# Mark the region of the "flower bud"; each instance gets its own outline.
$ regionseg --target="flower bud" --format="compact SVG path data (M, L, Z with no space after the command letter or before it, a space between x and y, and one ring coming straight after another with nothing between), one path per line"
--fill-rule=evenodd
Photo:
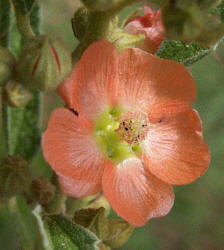
M10 80L4 88L3 91L3 96L4 100L7 104L8 105L12 107L21 108L27 105L30 100L32 99L32 95L30 91L24 86L20 83L14 80Z
M53 198L55 194L55 186L50 183L49 180L43 177L40 178L32 181L32 182L30 186L30 189L32 197L35 200L39 203L43 205L49 203Z
M89 12L87 8L81 7L75 13L73 18L72 19L72 27L75 37L80 40L84 37L86 30L88 27Z
M11 76L14 71L15 61L16 61L15 58L11 52L7 49L3 47L0 47L0 86L2 86L9 80Z
M8 156L0 160L0 197L7 198L9 198L15 195L17 195L26 190L29 186L31 179L31 174L28 163L21 157L19 155L15 155L13 156Z
M179 4L180 1L175 2L171 1L162 9L162 18L165 29L167 39L179 39L186 42L194 40L200 33L202 29L204 24L203 21L203 15L200 9L197 5L198 4L187 2L183 2L186 4Z
M124 27L125 31L130 33L133 34L144 34L145 36L144 40L140 43L138 47L151 53L155 54L164 39L164 28L162 22L161 15L161 11L153 11L149 6L145 5L144 8L144 15L142 16L137 16L128 21L127 25Z
M32 87L42 91L52 90L53 89L68 76L71 71L71 55L69 51L62 42L58 39L54 39L45 35L36 37L28 41L23 48L16 68L17 74L18 79L24 84Z

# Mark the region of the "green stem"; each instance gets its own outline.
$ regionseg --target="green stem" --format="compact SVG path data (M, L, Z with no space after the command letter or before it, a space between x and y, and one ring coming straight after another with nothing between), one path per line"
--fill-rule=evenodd
M5 134L7 145L7 150L10 155L14 154L18 154L28 161L31 161L34 156L39 148L40 144L41 127L42 113L42 109L43 97L41 93L33 89L33 98L28 104L25 108L14 108L7 106L3 101L2 107L3 127ZM22 42L21 37L16 26L15 14L11 5L9 9L8 14L9 19L7 33L7 41L6 45L16 57L18 57L20 50ZM35 12L33 15L31 12L31 21L34 25L33 26L36 30L39 25L39 14L38 9L35 8Z
M16 9L16 14L17 26L20 33L25 40L27 40L31 39L35 37L35 33L34 33L30 23L30 17L29 15L25 15L21 13Z
M107 13L96 11L89 13L88 27L86 32L84 36L79 45L78 45L73 53L73 63L76 63L79 59L86 48L92 43L96 41L104 39L108 30L110 19L111 17L106 14Z

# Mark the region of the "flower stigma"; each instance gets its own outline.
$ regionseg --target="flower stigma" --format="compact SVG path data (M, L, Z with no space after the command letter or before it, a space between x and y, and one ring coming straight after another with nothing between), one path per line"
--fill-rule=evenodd
M107 158L115 162L121 162L126 159L138 155L141 151L140 142L145 139L149 126L149 122L146 116L140 113L132 112L128 112L123 110L119 107L115 107L111 108L108 108L101 112L96 121L94 131L97 143Z

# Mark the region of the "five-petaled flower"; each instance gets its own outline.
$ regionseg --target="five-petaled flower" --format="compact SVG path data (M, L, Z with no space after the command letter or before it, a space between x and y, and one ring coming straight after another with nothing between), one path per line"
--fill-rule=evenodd
M143 49L150 53L155 54L164 39L164 28L162 22L161 14L161 10L155 11L152 10L149 6L145 5L144 8L144 15L142 16L138 16L130 20L126 26L125 25L125 30L130 33L133 34L144 34L145 38L141 44L141 49Z
M141 226L147 223L148 218L165 216L173 206L174 196L172 185L180 185L189 183L200 177L208 167L210 158L208 148L202 137L202 127L200 119L196 111L190 108L196 97L195 82L188 70L180 63L173 61L161 59L139 49L126 49L119 54L114 46L106 41L100 41L93 44L86 50L69 78L58 87L58 94L65 100L66 108L56 109L52 114L46 131L43 135L42 144L44 156L46 160L57 174L62 188L66 194L75 197L82 197L102 191L114 210L127 221L135 226Z

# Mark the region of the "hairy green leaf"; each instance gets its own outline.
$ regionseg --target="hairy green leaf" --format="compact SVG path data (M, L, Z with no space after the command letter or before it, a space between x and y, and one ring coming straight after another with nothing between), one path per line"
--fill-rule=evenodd
M205 56L210 53L210 49L207 47L202 47L195 43L187 44L183 43L182 41L176 40L164 40L157 53L157 56L161 57L161 58L173 60L180 62L187 66L188 66L196 62L201 59Z
M28 104L25 108L16 108L4 106L3 109L3 118L6 123L7 128L6 132L8 151L10 155L14 154L18 154L22 156L26 160L30 161L36 153L39 148L40 142L40 125L41 107L42 97L40 93L34 90L32 92L34 97Z
M96 245L99 241L97 237L91 232L83 227L60 215L56 215L44 216L41 218L40 214L36 209L33 214L36 216L40 230L43 240L43 244L46 250L59 250L57 249L64 250L90 250L99 249Z

